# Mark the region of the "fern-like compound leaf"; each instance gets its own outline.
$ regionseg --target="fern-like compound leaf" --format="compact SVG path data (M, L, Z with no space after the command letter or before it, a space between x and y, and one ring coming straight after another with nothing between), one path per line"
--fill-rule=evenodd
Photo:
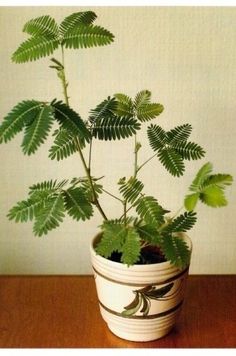
M113 252L121 252L121 262L128 265L132 265L136 263L139 259L140 253L140 237L134 227L128 226L125 225L116 220L112 220L108 221L105 221L102 226L102 236L100 241L96 247L96 252L102 256L106 258L110 258Z
M135 227L140 236L142 240L146 241L152 245L160 245L161 237L160 233L157 230L156 226L144 223L135 225Z
M13 54L12 57L12 61L16 63L23 63L36 60L49 55L53 53L55 49L57 49L59 45L60 44L59 39L49 36L38 36L34 37L34 36L23 42Z
M207 188L211 186L218 186L218 187L223 189L224 188L227 186L231 185L233 181L233 177L231 175L227 174L216 174L214 175L210 175L207 177L206 178L201 185L201 187L202 189Z
M58 37L59 33L58 27L55 21L51 16L47 15L43 16L41 16L37 18L31 20L26 23L23 28L23 32L25 32L33 36L43 36L56 39Z
M167 147L158 152L158 157L160 161L164 166L173 176L177 176L178 177L183 175L185 169L183 160L180 154L177 153L174 149L170 147Z
M57 182L57 180L48 180L50 181L45 181L32 185L29 189L29 194L32 199L34 199L37 197L43 198L47 198L53 195L57 192L60 192L65 185L67 184L67 180L62 180L64 181Z
M98 26L90 25L84 25L80 24L80 25L67 31L64 35L62 43L66 48L71 48L75 49L82 48L87 48L107 45L113 42L115 36L110 32L102 27Z
M42 236L43 234L47 234L50 230L54 229L59 226L59 225L63 220L64 216L64 205L63 201L62 194L56 194L46 201L42 209L41 209L37 212L33 229L35 235L38 236Z
M150 103L151 96L151 92L148 90L143 90L139 92L138 92L136 96L135 97L134 102L134 106L136 111L142 106Z
M227 202L226 197L225 197L223 188L220 187L216 185L212 185L210 186L205 188L200 192L199 197L202 202L211 207L222 207L227 205Z
M60 124L62 128L68 131L70 135L74 136L78 135L80 140L89 142L90 140L90 133L82 119L80 117L78 113L77 113L67 105L60 101L56 102L54 102L51 104L54 108L54 112L55 118Z
M72 187L68 189L63 191L63 196L64 200L65 208L68 214L74 219L78 221L79 220L83 220L90 219L90 218L93 214L93 208L87 197L85 192L83 188L79 187L75 187L75 188Z
M106 99L98 105L97 104L96 108L90 111L89 121L92 125L95 124L96 124L96 122L104 118L106 118L108 119L112 117L113 119L114 115L114 111L116 110L117 106L117 102L115 98L111 98L109 97Z
M121 251L122 253L121 258L121 262L129 266L134 264L139 261L141 248L140 245L140 237L136 230L132 227L128 227L126 230L125 242L122 246Z
M121 180L119 183L120 187L119 188L120 193L123 195L124 199L131 203L132 204L134 204L141 192L144 187L143 183L136 178L132 177L127 181L125 180Z
M191 142L182 141L178 143L177 142L174 146L173 144L172 146L177 153L180 154L183 159L190 160L195 160L200 159L205 156L205 152L202 147L195 143Z
M111 221L105 221L101 227L102 231L102 236L100 241L96 247L96 252L100 255L106 258L109 258L112 254L112 253L116 251L121 252L121 250L126 238L127 232L125 225L117 221L109 220Z
M154 197L150 196L144 196L140 198L139 198L136 203L136 210L142 220L144 220L147 224L159 226L164 223L164 215L167 211L162 208Z
M212 164L210 162L206 162L208 163L204 164L198 172L190 187L190 191L197 192L199 192L199 190L204 181L209 177L212 172L213 168Z
M165 256L167 260L169 260L172 264L181 269L182 269L188 266L190 261L190 251L185 241L180 237L168 235L164 237L163 238L161 244L161 249Z
M49 151L49 156L53 161L53 159L57 159L58 161L64 159L68 157L74 153L78 151L77 150L76 138L72 135L66 130L64 129L59 129L61 130L57 130L57 133L53 144ZM81 145L83 149L83 146Z
M5 142L5 143L9 141L28 124L30 124L34 119L40 111L42 107L42 103L34 100L28 100L18 103L12 110L4 119L0 127L0 143Z
M140 129L140 124L138 123L136 119L132 118L112 116L110 117L105 117L98 120L96 120L96 122L93 127L92 132L93 136L101 140L113 140L130 137L136 133L136 131Z
M24 138L22 143L23 153L29 155L34 154L41 144L44 143L48 135L52 125L53 119L53 111L51 107L52 106L45 105L43 106L42 106L40 110L36 116L33 121L26 126L25 131Z
M192 194L186 195L184 201L184 205L186 210L191 211L193 211L195 208L199 199L199 195L201 194L198 193L194 193Z
M167 132L166 133L166 134L168 138L168 144L173 145L182 141L187 141L192 131L192 126L189 124L184 124L179 126Z
M209 206L214 207L222 207L227 205L227 201L225 196L224 191L226 187L232 184L233 180L232 176L228 174L212 174L213 169L212 164L208 162L208 163L204 164L198 172L195 178L190 186L189 190L193 192L193 193L186 196L184 203L187 210L193 210L195 207L199 199L204 203Z
M77 186L82 187L83 189L83 191L87 198L89 202L94 202L94 191L95 193L97 198L103 191L103 187L102 185L97 183L97 179L93 177L91 177L93 186L93 190L92 190L90 182L87 177L83 177L79 178L75 177L71 180L71 183L73 188Z
M196 213L192 211L190 211L182 214L173 220L164 230L165 232L167 231L172 233L177 232L185 232L189 230L193 227L197 220Z
M133 103L131 98L125 94L119 93L118 93L113 96L116 98L117 102L117 106L115 110L115 114L120 117L134 118L134 108Z
M15 222L26 222L33 219L35 216L38 210L40 210L43 206L43 201L41 200L33 199L29 198L29 199L18 202L15 206L11 208L7 216L10 220L15 220Z
M156 103L147 103L149 104L144 104L138 107L137 111L136 112L138 120L139 120L142 122L148 121L153 119L155 118L163 112L164 108L162 104Z
M60 30L60 34L63 36L69 31L73 29L82 24L83 25L88 25L93 23L96 18L97 17L95 13L91 11L87 11L83 12L80 12L74 13L68 16L64 19L60 25L59 30Z
M167 143L167 137L165 132L160 126L154 125L150 125L148 128L147 132L150 145L154 151L155 152L159 151L163 148L164 148Z

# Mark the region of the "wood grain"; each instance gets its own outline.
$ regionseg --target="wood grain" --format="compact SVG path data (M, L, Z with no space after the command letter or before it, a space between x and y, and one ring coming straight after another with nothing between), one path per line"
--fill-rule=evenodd
M176 326L168 336L153 342L142 343L128 342L117 337L110 332L100 315L96 295L94 281L92 276L0 276L0 348L144 348L203 348L229 348L236 347L236 276L232 275L222 276L199 276L195 275L189 277L185 300L180 318Z

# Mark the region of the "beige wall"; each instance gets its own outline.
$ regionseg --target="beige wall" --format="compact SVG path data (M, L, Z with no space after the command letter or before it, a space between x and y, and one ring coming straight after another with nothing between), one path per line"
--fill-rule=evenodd
M236 8L130 7L90 8L98 14L97 23L111 30L117 36L114 45L101 48L66 52L66 68L68 75L71 104L85 119L89 111L110 94L124 92L132 96L142 89L150 89L153 93L153 100L164 104L165 110L158 122L166 129L188 122L194 127L192 139L202 145L207 151L206 159L186 165L186 173L183 178L176 179L169 175L156 160L151 162L139 176L146 184L146 192L155 195L164 206L176 211L182 204L184 194L197 169L208 160L214 163L216 172L222 171L232 173L236 178L236 166L235 161L236 113ZM0 146L1 167L0 204L0 273L7 274L68 274L91 273L89 254L89 244L100 222L100 217L97 213L92 220L85 223L77 223L69 218L56 230L41 238L33 237L31 224L16 224L7 220L6 213L16 201L24 199L29 185L51 178L70 178L84 174L76 154L61 163L51 161L47 158L50 141L32 157L25 157L19 149L22 138L19 134L10 144ZM0 109L2 118L16 103L24 99L45 99L62 98L61 89L55 74L49 67L49 58L35 62L18 65L11 63L10 56L25 37L21 30L27 20L48 13L60 21L71 13L85 8L56 7L0 8L0 43L1 47L0 94ZM222 209L211 209L200 205L198 210L199 222L191 232L194 248L191 273L236 273L236 210L235 205L236 191L235 184L229 191L229 207ZM115 192L114 185L119 177L132 174L133 156L133 140L111 143L97 142L93 164L94 175L105 175L104 182L109 190ZM120 204L104 196L101 201L111 217L115 217ZM142 161L151 154L144 131L138 135L145 147L140 153ZM59 52L55 57L60 58Z

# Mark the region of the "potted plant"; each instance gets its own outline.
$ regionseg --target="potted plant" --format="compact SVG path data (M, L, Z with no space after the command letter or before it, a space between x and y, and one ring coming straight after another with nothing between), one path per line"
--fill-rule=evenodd
M59 161L77 152L84 167L84 176L59 181L53 180L37 183L30 187L28 198L17 203L8 213L8 219L23 222L34 220L33 230L35 235L40 236L59 226L66 213L76 221L90 219L95 209L99 211L102 219L98 234L91 243L91 255L101 312L110 329L117 335L123 338L136 341L146 341L156 339L165 335L171 330L179 313L183 300L184 287L189 267L191 252L191 241L185 233L193 227L197 219L195 208L199 201L211 207L221 207L227 204L223 190L232 183L232 176L228 174L213 174L212 163L206 162L197 173L184 200L183 206L176 214L172 214L157 198L146 194L144 185L139 177L139 173L153 159L158 159L171 175L178 178L183 175L185 169L184 160L195 160L203 158L206 152L199 144L188 140L193 127L188 123L172 128L168 132L152 121L163 112L163 105L151 101L151 91L141 89L133 99L127 95L119 93L108 97L93 109L86 121L82 120L78 113L69 105L68 84L66 77L64 51L68 49L87 48L111 44L115 37L110 31L94 24L97 15L91 11L73 13L64 19L59 26L51 16L42 16L28 21L22 30L31 36L19 46L12 56L13 63L22 63L33 61L53 54L56 49L61 49L61 59L51 58L51 68L56 71L63 88L64 101L51 98L44 101L32 100L24 100L17 104L3 120L0 127L0 143L10 141L18 132L25 131L21 147L25 155L35 154L38 149L45 141L54 123L58 123L58 128L53 132L54 142L49 152L50 159ZM126 177L124 172L120 172L120 178L118 182L119 196L107 190L102 184L102 177L93 176L91 164L94 146L97 140L112 141L132 138L134 142L134 164L132 177ZM111 219L100 203L101 193L107 194L109 198L119 200L121 208L116 219ZM140 131L143 124L148 125L147 130L148 141L154 153L143 162L139 162L139 153L142 148Z

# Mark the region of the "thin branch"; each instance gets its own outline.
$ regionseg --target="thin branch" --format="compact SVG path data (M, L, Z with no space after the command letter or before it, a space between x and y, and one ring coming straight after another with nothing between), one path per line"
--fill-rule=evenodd
M95 205L104 219L108 220L106 215L101 206L98 200L94 187L92 179L90 172L90 170L87 165L81 149L80 144L78 137L76 139L76 143L77 149L81 159L86 175L88 179L89 185L90 185L93 197L93 201ZM58 77L61 79L63 87L63 91L66 104L69 106L69 99L67 91L68 84L66 80L65 72L65 68L64 51L63 46L61 46L62 54L62 62L63 68L60 72L61 75Z
M137 168L137 172L141 170L143 167L144 166L155 157L158 155L156 154L155 154L148 159L142 164Z
M123 204L123 200L114 195L103 188L102 187L102 191L107 194L114 198L115 199L119 201Z

